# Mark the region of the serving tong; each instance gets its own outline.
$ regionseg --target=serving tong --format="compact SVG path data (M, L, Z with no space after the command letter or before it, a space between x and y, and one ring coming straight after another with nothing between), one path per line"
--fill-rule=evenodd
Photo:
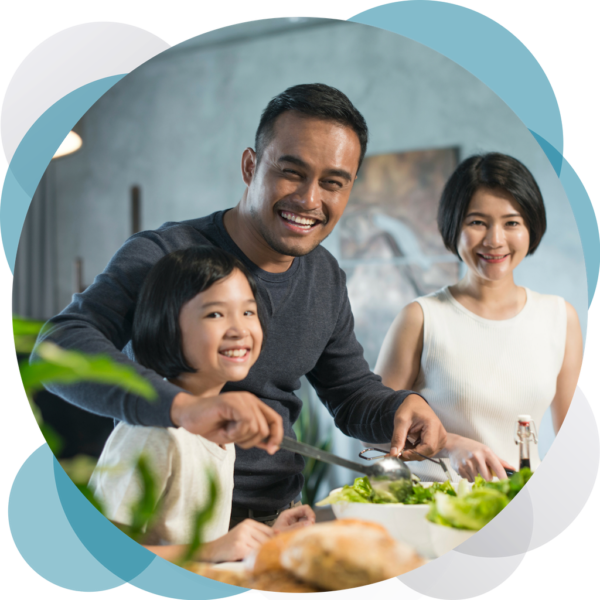
M406 448L402 451L410 451L426 460L427 460L436 464L442 468L446 476L448 481L452 482L452 478L448 469L446 465L442 459L434 459L427 456L418 452L411 448ZM368 457L363 455L368 452L375 451L380 452L387 455L389 451L372 447L374 448L367 448L359 452L359 457L366 461L376 460L380 461L385 460L380 457Z
M412 480L412 475L409 469L406 465L400 458L390 457L386 457L379 459L377 463L368 466L356 462L350 461L330 453L300 442L286 436L283 437L280 448L300 454L304 456L359 472L368 476L370 480L381 482L389 481Z

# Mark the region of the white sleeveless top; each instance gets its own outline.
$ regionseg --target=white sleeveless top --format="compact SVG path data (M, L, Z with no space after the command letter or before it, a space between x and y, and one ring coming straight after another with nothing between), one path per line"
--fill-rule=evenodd
M426 398L448 432L470 438L485 444L498 456L518 469L519 451L514 441L514 429L517 415L530 414L538 429L543 415L555 396L557 378L563 363L566 340L567 319L565 300L557 296L539 294L526 288L527 299L525 306L517 316L506 320L489 320L476 315L460 304L446 287L432 294L417 299L424 312L424 338L420 372L413 388ZM424 480L445 480L440 467L428 461L418 462L409 462L410 469ZM540 461L536 444L531 446L531 465L534 470Z

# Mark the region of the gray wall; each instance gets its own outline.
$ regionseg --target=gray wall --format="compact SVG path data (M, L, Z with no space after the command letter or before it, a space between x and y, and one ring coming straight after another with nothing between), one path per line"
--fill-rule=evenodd
M202 42L203 37L176 48L142 66L110 90L85 116L80 124L84 143L82 150L51 165L56 172L59 281L59 303L66 306L73 291L73 261L76 256L84 257L86 284L101 270L130 232L129 187L140 184L143 198L142 227L152 229L169 220L191 219L236 204L243 190L239 164L242 151L252 143L260 112L271 97L288 86L305 82L325 82L344 91L364 115L371 130L370 154L439 147L459 146L462 158L476 152L493 150L511 154L526 164L539 182L548 208L548 232L535 256L528 258L518 270L518 282L543 293L557 293L573 303L585 325L587 298L583 257L577 230L567 199L547 159L531 135L512 111L479 81L451 61L421 45L388 32L352 23L320 22L315 26L254 36L251 25L240 25L238 38Z

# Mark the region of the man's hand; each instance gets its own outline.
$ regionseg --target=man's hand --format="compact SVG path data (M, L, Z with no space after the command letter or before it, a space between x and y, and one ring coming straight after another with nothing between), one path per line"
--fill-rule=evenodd
M281 512L272 527L275 533L297 529L314 524L316 519L315 513L314 512L309 505L302 505Z
M438 453L446 445L446 432L442 424L429 405L419 396L411 393L403 402L396 412L394 420L394 430L391 442L390 456L398 456L402 453L402 459L407 461L423 459L409 450L403 452L404 447L412 445L406 440L414 440L416 445L411 446L417 451L427 456L432 456Z
M270 454L274 454L278 449L283 437L283 426L281 416L251 393L245 392L229 392L207 398L196 397L183 392L174 397L171 409L171 419L174 424L218 444L234 443L244 449L255 447L263 448Z

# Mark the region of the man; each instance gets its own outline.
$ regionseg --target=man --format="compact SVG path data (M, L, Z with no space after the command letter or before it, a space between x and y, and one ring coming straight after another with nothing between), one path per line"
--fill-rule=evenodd
M419 440L416 450L428 455L438 452L445 444L445 429L422 397L409 391L394 392L382 385L379 377L371 373L353 331L353 320L343 274L335 259L320 244L333 229L343 213L366 150L368 131L363 117L342 92L321 84L293 86L272 100L263 113L256 135L255 150L247 147L242 156L242 176L247 187L239 204L233 209L182 223L167 223L157 230L138 233L127 241L92 285L52 321L52 336L63 346L92 353L106 352L122 362L129 360L119 351L129 342L137 295L148 269L166 253L195 244L213 244L238 256L257 279L260 297L265 308L266 337L261 356L244 381L227 385L216 398L199 399L170 384L148 369L136 367L155 387L160 398L153 405L115 388L86 384L53 389L69 401L91 411L134 424L161 426L180 426L218 443L234 441L245 450L237 452L232 516L239 519L249 516L268 520L297 497L302 487L303 458L285 450L273 454L281 439L281 426L289 436L302 404L293 391L300 388L300 377L305 374L343 433L370 442L391 442L391 455L398 455L410 438ZM403 455L410 461L417 457L408 452ZM271 456L253 446L267 449Z

